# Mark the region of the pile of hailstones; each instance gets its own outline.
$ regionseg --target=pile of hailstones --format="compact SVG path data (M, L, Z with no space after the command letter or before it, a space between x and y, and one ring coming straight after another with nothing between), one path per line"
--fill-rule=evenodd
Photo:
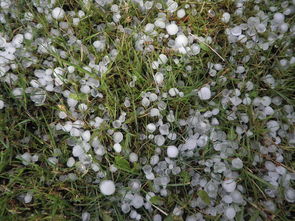
M120 201L121 210L132 219L139 220L143 217L138 209L143 208L154 213L153 221L161 221L165 212L151 202L153 196L167 197L175 190L171 186L171 177L178 175L183 171L189 171L190 182L185 184L189 195L201 189L207 192L210 199L209 205L196 195L189 203L190 207L203 211L186 217L186 221L203 220L203 214L215 216L223 214L224 219L232 220L244 205L253 199L244 195L245 189L239 179L239 173L244 167L242 159L234 157L238 152L244 153L239 141L244 136L252 137L253 133L249 127L249 114L238 109L239 105L254 105L254 115L259 119L264 120L268 118L266 125L269 132L264 136L264 142L253 142L251 147L255 153L252 165L263 165L261 177L272 186L263 190L269 199L262 202L267 211L276 211L276 198L279 193L279 187L283 187L285 201L295 202L295 190L289 185L295 176L279 163L284 163L284 153L278 146L283 140L291 144L295 143L294 131L290 131L290 127L295 121L294 106L285 105L280 97L265 96L253 98L249 95L255 88L254 82L244 80L247 75L247 65L252 55L271 46L284 39L284 46L290 46L290 37L295 35L295 26L286 22L286 17L294 15L295 1L285 1L280 5L274 5L268 0L268 12L259 9L259 0L254 8L256 16L247 18L245 23L233 24L229 13L225 12L220 19L229 27L225 30L231 49L231 56L227 59L237 67L229 76L241 80L236 89L232 90L225 89L220 92L222 108L227 115L227 120L240 123L234 129L237 136L235 140L229 140L227 134L219 126L220 105L210 99L218 93L214 89L215 85L222 85L228 79L224 76L218 76L219 72L225 69L224 63L208 63L208 72L213 81L192 92L200 103L206 105L207 111L202 113L197 109L190 109L187 119L176 119L168 100L186 95L176 87L164 92L161 88L165 83L165 73L172 70L171 66L167 65L168 57L162 53L157 60L152 62L152 67L155 71L154 80L157 86L155 93L149 92L142 94L141 106L137 108L138 115L148 114L152 120L139 135L141 142L150 142L157 146L150 158L144 157L122 147L124 132L128 131L128 125L125 121L126 113L122 112L118 119L110 119L109 115L99 116L91 115L87 123L93 129L99 129L104 122L113 127L106 132L114 139L111 147L106 147L97 137L93 137L90 130L85 129L85 113L88 109L88 105L77 101L71 97L72 90L60 90L64 84L69 84L69 80L77 80L81 83L80 91L93 97L103 98L103 94L99 91L100 81L87 74L82 78L77 77L75 67L71 66L64 68L55 66L54 59L50 56L44 61L39 60L33 53L49 55L50 51L56 51L63 59L67 59L67 52L54 47L50 39L40 36L35 38L33 34L33 14L26 12L22 21L29 24L25 33L15 35L11 42L7 42L7 36L0 33L0 80L14 86L19 77L12 72L18 67L17 60L21 61L20 65L26 68L40 62L49 68L36 70L28 88L14 88L12 94L16 97L21 97L25 93L29 94L32 101L39 107L45 102L47 93L61 93L68 104L68 111L61 110L56 113L62 121L50 125L57 130L69 133L71 138L67 140L73 156L68 159L67 168L75 167L79 172L86 173L90 170L95 171L97 175L93 182L98 183L101 193L107 196L115 194L121 196ZM200 53L200 42L210 45L212 41L211 36L203 37L194 35L189 28L178 25L174 22L167 20L167 14L159 12L153 23L146 24L143 31L134 35L136 49L146 54L155 50L153 43L156 38L161 47L175 50L181 54L196 55ZM112 163L106 172L99 164L108 152L128 156L130 163L138 162L142 167L142 178L130 180L126 183L115 183L107 178L107 173L115 173L119 169ZM44 13L49 22L58 21L60 26L69 37L68 43L78 47L84 46L70 30L69 25L64 19L66 15L72 19L73 26L77 26L85 14L81 9L78 13L66 12L61 8L54 6L54 1L43 5L44 1L32 1L39 13ZM174 14L180 19L186 17L186 10L190 10L193 16L197 11L192 4L186 4L181 8L172 0L167 0L165 4L148 1L133 0L144 13L152 9L163 10L170 14ZM89 55L90 63L83 68L86 72L104 74L108 69L109 63L117 58L118 50L113 47L98 64L94 64L93 56ZM98 25L96 29L101 30L108 25L117 25L122 32L131 33L132 27L123 27L120 23L121 16L119 6L108 1L95 0L100 7L110 8L113 15L113 22ZM290 48L286 53L286 57L280 60L276 68L285 69L295 64L295 57L290 56L294 50ZM12 2L8 0L1 2L0 22L6 24L4 13L14 15ZM210 144L215 151L209 160L200 160L199 155L201 149ZM17 157L26 165L37 162L38 154L31 155L27 152ZM245 18L245 1L236 0L236 9L233 16ZM261 80L270 88L275 88L279 82L269 73ZM106 40L102 37L93 43L96 50L102 52L107 48ZM152 192L141 193L142 180L150 180L153 184ZM55 149L52 157L47 158L53 166L58 164L61 153L60 149ZM177 64L183 61L186 65L186 71L190 72L193 70L186 55L181 58L172 60ZM61 181L78 179L76 173L60 176ZM33 52L24 47L24 41L30 41L38 50ZM20 196L25 203L31 202L33 196L31 192ZM172 212L176 216L182 216L184 212L180 206L176 205ZM63 35L58 29L52 29L50 33L54 36ZM202 171L193 170L189 163L203 167ZM82 220L90 220L90 214L85 211L82 215ZM186 134L181 134L175 129L171 130L173 125L177 125ZM266 155L275 157L275 163L262 157ZM130 107L130 100L127 96L124 103L125 107ZM0 109L5 108L6 103L0 99ZM249 54L239 57L246 47ZM283 115L288 121L283 123L279 120ZM181 136L184 141L180 144L175 143ZM129 84L132 88L136 83L136 78ZM30 138L25 138L21 142L28 143ZM164 39L169 39L167 45L163 45ZM43 26L40 24L34 24L37 29ZM102 103L99 108L106 111ZM43 135L45 141L49 136ZM95 155L90 154L92 148ZM283 113L275 110L282 109ZM211 10L211 16L215 16ZM261 57L261 61L266 59Z

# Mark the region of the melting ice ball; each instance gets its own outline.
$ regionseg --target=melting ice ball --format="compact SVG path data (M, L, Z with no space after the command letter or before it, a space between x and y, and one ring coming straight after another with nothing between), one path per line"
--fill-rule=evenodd
M102 194L105 195L110 195L114 194L115 190L115 185L113 181L109 180L105 180L101 182L99 187Z

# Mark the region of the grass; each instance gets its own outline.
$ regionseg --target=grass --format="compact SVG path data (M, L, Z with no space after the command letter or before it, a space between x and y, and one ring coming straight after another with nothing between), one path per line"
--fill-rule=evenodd
M71 155L71 150L65 141L70 135L52 130L51 122L58 122L56 111L60 109L69 112L61 94L48 93L45 105L38 107L34 106L26 93L19 99L12 95L13 87L1 82L0 86L1 96L7 105L0 113L0 220L79 220L83 211L87 211L105 221L112 220L127 220L113 198L107 199L100 194L98 186L89 181L96 175L91 171L87 174L79 174L77 182L60 181L59 177L76 171L65 166L67 160ZM102 34L110 44L117 48L119 54L116 59L109 64L107 72L99 77L101 85L100 90L104 97L100 99L94 99L79 92L78 81L65 84L64 89L70 90L79 101L86 103L92 112L85 112L85 121L93 115L101 116L107 113L113 119L117 119L122 111L127 112L127 121L130 129L123 145L125 155L121 160L112 154L108 154L102 163L102 167L106 168L113 163L117 165L119 170L116 174L107 174L118 183L124 183L142 173L137 164L130 164L125 158L130 151L147 156L152 156L155 146L151 144L142 145L137 135L145 124L151 120L147 113L140 115L136 109L140 104L142 92L155 92L151 63L161 51L157 51L148 56L134 50L134 39L109 26L104 33L98 32L92 24L110 22L112 19L109 12L104 12L91 6L84 9L87 16L81 20L81 24L72 30L90 52L94 53L97 63L103 58L104 53L97 53L91 44ZM242 105L241 109L250 115L250 127L255 135L249 138L239 138L244 150L235 155L242 159L245 165L241 173L239 181L245 187L246 195L252 198L237 215L237 220L255 220L259 218L273 220L290 220L294 205L283 203L283 194L278 198L279 206L275 213L265 210L261 202L267 198L263 191L269 184L261 178L262 171L252 164L254 153L251 144L253 140L260 141L265 133L265 120L260 120L256 117L252 106ZM184 64L175 64L173 60L176 56L181 60L181 56L168 53L168 63L173 69L168 75L163 90L167 91L172 87L177 87L187 95L167 100L168 106L167 110L174 110L177 120L187 117L190 108L201 108L204 112L211 107L199 102L189 92L211 82L212 78L208 76L207 62L222 63L221 59L211 50L205 47L198 56L188 58L194 71L187 73ZM288 47L281 47L257 53L253 56L246 67L248 75L244 80L255 82L255 90L250 93L250 97L276 95L282 97L285 103L294 105L294 67L287 70L276 69L277 60L283 57ZM220 8L233 13L233 6L231 0L218 3L210 2L196 3L197 15L191 16L192 11L188 10L187 20L172 19L184 25L200 36L213 35L213 46L225 61L226 70L222 74L229 79L224 83L217 81L215 101L222 96L219 92L226 88L231 89L235 88L240 80L230 76L235 67L227 59L231 49L223 32L226 25L219 22ZM18 1L16 7L19 13L17 19L6 17L10 25L0 24L0 28L11 38L26 27L20 19L24 11L30 11L35 15L34 22L42 24L40 29L33 29L34 35L48 37L57 49L64 50L69 54L68 58L61 58L57 52L49 52L54 59L53 63L62 67L73 65L80 76L97 76L83 68L89 61L82 48L76 48L68 44L68 37L62 29L63 36L55 36L50 33L51 28L60 29L57 22L48 23L43 14L38 14L30 1ZM180 175L175 175L168 189L176 189L179 194L160 199L154 205L168 213L178 203L188 215L197 212L189 207L189 200L197 196L197 192L189 195L187 185L190 181L184 170ZM145 23L152 22L156 15L153 11L146 16L133 4L123 6L122 17L123 25L127 26L134 22L133 16L137 16L142 22L137 26L140 31ZM26 69L20 65L14 72L19 78L16 86L24 89L29 86L35 68L46 68L45 64L38 64ZM230 132L232 139L237 139L234 129L239 124L238 120L228 121L226 111L221 109L220 120L220 129ZM112 138L106 132L112 126L106 123L100 130L93 130L87 123L84 129L89 129L108 146ZM38 163L24 166L16 156L25 152L37 153L41 156ZM275 90L269 89L260 79L270 72L277 78L282 80ZM283 152L288 160L282 165L293 172L295 168L292 159L294 148L283 142L282 146L288 150ZM76 11L81 10L82 1L58 1L63 7ZM200 154L198 160L207 159L216 153L209 144ZM25 204L18 200L19 194L33 192L33 202ZM47 162L47 158L54 155L57 148L61 150L58 165L54 166ZM189 170L203 171L195 161L183 162ZM153 184L142 179L143 184L142 193L150 191ZM218 15L214 18L209 18L206 12L212 8ZM131 107L127 108L122 104L127 96L131 102ZM141 209L147 221L152 219L152 215ZM134 87L128 87L134 76L138 77ZM204 214L207 220L219 220L221 217L212 217ZM181 220L180 218L169 216L166 220ZM36 52L38 45L32 45L32 51ZM39 59L47 55L33 54ZM278 118L284 121L284 115L279 113ZM266 60L262 63L259 56L265 56ZM248 52L244 51L240 55L241 59ZM114 210L116 215L110 213L110 207ZM98 108L101 103L106 109ZM155 48L161 48L156 41ZM182 128L175 123L174 128ZM24 44L29 46L30 42Z

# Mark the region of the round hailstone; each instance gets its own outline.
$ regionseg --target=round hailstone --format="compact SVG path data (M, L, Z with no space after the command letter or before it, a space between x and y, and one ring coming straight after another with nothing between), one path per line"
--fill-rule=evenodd
M115 185L113 181L111 180L105 180L101 182L99 186L100 190L103 195L108 195L106 196L114 194L115 190Z
M231 17L229 13L227 12L225 12L222 16L221 20L222 22L227 23L230 21L230 17Z
M232 160L232 164L233 168L238 169L242 169L243 167L243 162L240 158L236 158Z
M138 155L136 153L132 152L133 153L130 153L129 157L129 161L133 163L138 161Z
M225 214L226 218L230 219L230 220L234 218L236 214L236 212L234 208L233 207L229 207L225 210Z
M32 193L26 193L25 197L24 198L24 202L26 203L30 203L32 201L32 197L33 197Z
M4 103L1 99L0 101L0 109L3 109L4 107Z
M275 13L274 16L274 18L273 18L276 23L279 24L283 23L285 18L284 14L280 13Z
M228 180L223 181L222 185L223 189L227 192L233 192L235 190L236 186L236 182L232 179L228 179Z
M176 88L170 88L168 92L170 96L174 97L175 96L179 93L178 89Z
M177 11L177 16L179 19L183 18L186 14L184 9L181 9Z
M123 134L120 132L115 132L113 135L113 141L116 143L120 143L123 139Z
M154 77L154 79L156 83L156 84L161 85L163 84L164 79L164 75L162 73L158 72L157 72Z
M209 88L208 87L204 87L202 88L198 91L198 95L201 100L207 100L211 98L211 92Z
M295 190L293 188L289 188L285 190L285 198L288 202L293 203L295 202Z
M82 221L89 221L90 219L90 213L87 212L83 212L82 215Z
M147 125L146 128L149 133L153 133L156 129L156 125L152 123L151 123Z
M169 35L173 35L177 34L178 30L179 30L177 25L173 23L172 24L166 25L166 28L167 32Z
M59 7L57 7L53 9L52 13L52 17L57 20L59 20L63 19L65 15L65 11L61 8Z
M231 29L231 34L234 36L238 36L242 34L242 30L240 26L237 26Z
M67 165L70 169L70 167L74 166L75 162L75 159L72 157L70 157L67 162Z
M182 35L178 35L175 40L175 46L178 48L182 47L186 47L188 43L188 39L185 35L181 34Z
M168 60L167 56L164 54L160 54L159 57L158 62L161 64L166 64Z
M122 149L122 147L119 143L115 143L113 147L115 151L115 152L120 153Z
M168 146L167 151L167 156L170 158L176 158L178 156L179 152L178 148L175 146Z

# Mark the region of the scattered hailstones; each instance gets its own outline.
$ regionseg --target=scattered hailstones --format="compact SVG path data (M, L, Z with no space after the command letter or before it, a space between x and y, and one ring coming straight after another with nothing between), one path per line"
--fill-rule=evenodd
M154 209L149 201L154 196L166 197L170 194L175 194L173 188L165 189L172 176L188 169L176 160L180 155L184 159L198 157L198 149L205 147L210 141L218 153L205 161L197 161L200 165L205 166L204 173L189 171L192 186L198 186L206 191L214 203L205 206L198 199L191 199L190 206L210 215L222 214L226 220L233 220L239 210L239 206L246 202L243 197L247 197L239 175L244 166L242 160L236 157L239 153L239 141L227 140L227 135L222 129L222 122L219 115L219 101L210 101L207 106L189 110L187 119L177 119L177 114L169 101L185 94L177 89L187 84L182 78L174 86L166 87L165 77L169 82L169 74L174 71L174 65L170 66L169 61L174 61L177 66L185 65L185 71L192 73L195 69L186 56L169 54L164 51L152 64L154 71L154 92L145 93L138 109L147 119L139 131L140 140L154 147L154 152L147 156L131 152L127 147L123 149L121 144L130 126L125 120L125 115L113 120L102 101L98 108L105 113L101 118L96 116L89 102L72 99L70 95L73 91L69 81L63 81L62 77L77 81L81 93L98 97L99 85L90 83L90 76L80 77L72 65L64 69L54 66L55 61L50 56L43 61L45 66L52 67L53 72L30 81L32 89L13 88L13 95L20 98L26 92L37 107L43 104L50 93L61 93L66 99L68 106L65 110L56 112L61 121L54 126L69 134L76 141L68 141L73 157L68 158L65 166L84 172L91 168L96 174L96 182L101 181L99 185L100 192L107 196L115 194L116 186L112 180L103 180L119 169L112 161L108 166L103 165L104 155L127 156L134 166L143 166L138 180L150 180L154 191L147 194L146 201L140 194L141 183L126 186L124 179L117 186L120 193L116 198L122 200L121 211L134 220L139 220L143 218L139 208L143 207L149 211ZM254 135L249 128L249 117L240 106L253 104L254 112L259 114L259 119L267 119L265 126L268 130L267 136L277 144L285 139L295 143L295 138L287 121L294 122L294 111L291 106L282 108L285 101L268 96L252 98L252 93L255 87L254 82L247 82L245 87L239 85L247 75L246 64L251 62L250 55L260 48L266 51L277 39L282 40L287 32L294 34L294 27L286 23L293 10L293 5L289 7L284 3L266 13L257 8L257 17L248 18L244 24L233 24L240 19L231 19L230 13L224 12L220 20L229 27L225 31L229 38L232 44L229 61L237 65L232 77L236 77L238 90L225 89L220 100L226 113L231 113L229 119L240 120L240 125L236 125L236 133L240 135ZM158 17L145 25L141 33L136 33L144 52L158 52L153 41L162 52L166 49L175 49L182 54L193 56L200 53L200 47L196 42L197 38L182 19L188 10L193 14L197 12L192 4L178 5L174 0L167 0L166 4L136 1L144 14L149 9L159 9ZM4 35L0 37L0 70L1 80L10 84L11 73L17 68L16 64L10 63L26 50L24 42L28 41L39 44L40 37L30 30L25 33L16 34L10 44ZM267 173L263 177L266 181L278 186L282 180L285 200L291 203L295 202L295 191L290 186L290 180L294 180L294 176L285 168L281 168L270 162L266 162ZM90 64L84 69L90 72L105 70L107 64L114 60L116 52L107 52L115 46L101 37L91 45L103 56L101 60L86 52ZM220 71L227 69L227 64L214 64L209 62L208 67L212 82L196 91L200 100L210 100L213 93L211 91L222 79L223 83L228 79L226 75L219 78ZM61 7L51 10L51 17L58 21L63 20L67 14L76 27L86 14L82 11L65 12ZM271 153L278 162L283 162L285 156L278 146L255 143L256 150L265 155ZM114 139L107 146L90 132L94 128L99 130L103 121L111 127L108 134ZM119 5L112 5L110 8L119 31L127 34L132 33L132 26L119 25L121 17ZM60 28L68 29L67 34L74 47L88 47L73 35L66 22L59 22ZM26 167L38 161L36 156L29 153L17 156ZM271 75L267 75L261 78L266 87L274 88L281 82ZM295 58L287 58L292 52L291 48L279 62L281 70L294 63ZM244 11L244 1L239 1L233 17L245 16ZM199 213L186 217L187 221L204 220L203 215ZM286 113L286 121L282 122L276 114L278 109L284 109ZM175 204L173 215L181 216L185 214L184 210ZM250 54L240 59L238 54L244 52L239 43L247 48ZM59 164L59 158L55 155L47 160L53 165ZM260 156L256 155L253 160L253 166L264 162ZM96 25L98 32L103 32L106 25L115 25L115 23ZM54 43L48 42L63 58L67 58L67 54L54 47ZM82 220L87 221L91 218L89 212L82 212ZM126 109L131 107L131 99L126 97L124 103ZM264 190L272 197L276 197L276 190ZM67 175L69 180L77 180L77 175L73 173ZM51 34L62 37L65 32L60 33L56 28ZM201 39L209 44L213 39L209 36ZM30 203L33 198L29 195L24 198L26 203ZM155 221L161 221L162 217L153 213ZM94 4L107 5L108 1L98 1ZM85 125L74 126L78 121L85 122ZM180 21L181 25L169 20L171 18ZM268 202L268 206L275 208L276 204ZM4 107L4 102L0 100L0 109ZM182 135L185 142L179 145ZM178 129L175 125L181 127L181 137ZM4 19L0 13L0 19L3 24ZM223 181L219 182L222 176L227 178ZM120 199L121 193L127 197ZM34 18L25 18L32 22ZM264 39L262 33L269 37ZM5 9L10 8L3 3ZM223 201L218 201L220 195ZM119 36L115 41L119 43ZM87 123L89 115L91 120ZM187 136L182 133L187 131ZM286 45L290 44L286 39ZM267 59L261 57L261 61ZM239 180L238 186L235 180ZM138 22L135 17L134 22Z
M111 180L103 180L100 184L99 186L100 190L100 192L104 195L108 196L114 194L116 189L115 186L114 182Z

